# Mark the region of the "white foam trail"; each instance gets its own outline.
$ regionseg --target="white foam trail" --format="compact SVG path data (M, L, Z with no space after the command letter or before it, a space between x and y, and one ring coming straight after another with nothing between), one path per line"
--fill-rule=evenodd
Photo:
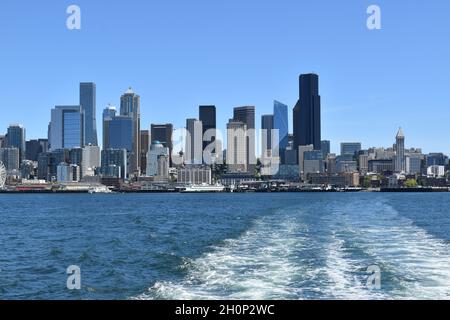
M386 202L380 202L368 208L366 203L353 203L344 209L344 212L353 212L348 214L340 215L340 221L345 221L345 228L350 227L357 234L347 241L360 246L367 254L373 257L373 263L381 267L385 276L382 282L383 296L394 299L450 299L450 248L444 241L437 239L429 234L423 229L413 224L411 220L402 216ZM334 219L338 218L333 214Z
M213 248L213 251L185 264L189 274L182 283L158 282L147 293L137 298L144 299L154 298L161 299L261 299L295 299L299 294L297 285L298 276L306 273L296 261L298 257L296 252L300 250L304 244L304 239L298 233L302 226L296 223L294 219L289 219L285 217L274 216L264 218L256 222L253 228L237 239L225 241L223 245Z
M304 299L450 299L450 249L448 244L430 235L423 229L414 225L412 221L402 216L384 201L374 202L352 199L345 204L340 197L325 205L319 202L302 205L303 209L282 210L257 220L252 228L236 239L228 240L197 259L187 260L183 266L187 274L183 280L177 283L160 281L136 299ZM381 290L370 290L366 285L368 275L364 272L371 265L380 266L382 274Z

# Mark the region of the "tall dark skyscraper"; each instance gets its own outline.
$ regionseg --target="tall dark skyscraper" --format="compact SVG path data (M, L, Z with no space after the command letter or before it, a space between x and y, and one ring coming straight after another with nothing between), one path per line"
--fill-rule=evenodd
M6 141L6 146L9 148L15 148L19 149L19 163L21 163L21 161L25 159L26 151L26 131L25 129L22 125L16 124L12 125L10 125L7 130Z
M216 141L216 137L215 136L217 127L216 120L216 107L212 105L210 106L200 106L199 109L199 119L202 123L203 127L203 137L205 137L205 133L210 130L214 130L214 137L210 140L212 141L203 141L203 151L205 150L207 146ZM216 154L219 150L213 150Z
M97 128L96 121L96 84L91 82L85 83L80 83L80 104L83 110L84 114L84 119L85 123L84 127L85 131L84 137L86 146L90 144L94 146L98 146Z
M141 148L140 152L141 162L141 168L142 174L146 174L147 164L147 155L149 150L150 144L150 131L148 130L141 130L140 137L141 135Z
M103 144L103 149L107 149L110 148L109 143L110 139L109 128L109 121L113 119L116 115L116 111L117 112L115 107L111 105L107 105L109 106L103 110L102 119L103 117L103 140L102 138Z
M256 164L255 145L256 147L255 124L255 106L244 106L242 107L238 107L234 109L234 115L233 120L241 122L245 124L247 128L247 162L249 166L248 168L249 172L253 172L253 170Z
M130 174L140 171L140 130L140 96L134 93L130 87L121 97L120 112L121 116L126 116L132 118L132 132L133 130L132 139L132 151L130 155Z
M294 146L295 150L298 150L299 146L314 145L314 150L321 150L321 98L319 94L319 77L315 74L304 74L300 76L300 96L299 100L294 108L293 112Z
M263 142L265 138L265 140L266 146L265 144L266 150L263 150L264 153L267 150L272 150L272 147L276 147L277 143L274 141L272 141L272 131L274 128L274 116L272 115L263 115L261 118L261 129L266 131L262 133L262 136Z

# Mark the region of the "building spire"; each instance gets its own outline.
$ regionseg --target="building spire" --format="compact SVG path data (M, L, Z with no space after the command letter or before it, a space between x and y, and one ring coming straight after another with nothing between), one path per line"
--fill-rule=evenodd
M405 137L402 127L400 127L396 137L397 137L397 139L401 138L405 138Z

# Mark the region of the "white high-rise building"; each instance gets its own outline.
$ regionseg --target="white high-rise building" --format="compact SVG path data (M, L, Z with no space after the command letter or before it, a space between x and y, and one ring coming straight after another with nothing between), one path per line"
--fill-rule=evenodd
M203 126L202 122L196 119L187 119L186 124L186 129L187 133L186 140L186 147L184 155L185 155L185 163L190 164L201 165L203 158Z
M101 166L100 157L100 147L96 146L88 145L90 146L85 146L82 151L82 173L83 177L88 176L94 176L95 174L95 169L100 167Z
M247 172L248 168L247 127L245 123L231 119L227 125L227 144L226 161L228 166L229 172Z
M163 144L158 141L153 141L150 147L147 158L147 176L153 177L158 176L158 158L161 156L165 156L169 157L169 148L164 147Z

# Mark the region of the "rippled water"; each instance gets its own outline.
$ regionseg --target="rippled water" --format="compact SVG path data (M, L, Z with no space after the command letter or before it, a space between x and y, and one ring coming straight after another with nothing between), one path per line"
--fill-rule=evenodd
M0 298L5 299L385 299L450 299L450 194L388 194L366 193L344 194L281 194L212 194L198 195L176 194L80 195L0 195ZM82 290L69 292L66 287L66 267L77 264L81 269ZM367 288L368 266L378 266L381 271L381 290Z

